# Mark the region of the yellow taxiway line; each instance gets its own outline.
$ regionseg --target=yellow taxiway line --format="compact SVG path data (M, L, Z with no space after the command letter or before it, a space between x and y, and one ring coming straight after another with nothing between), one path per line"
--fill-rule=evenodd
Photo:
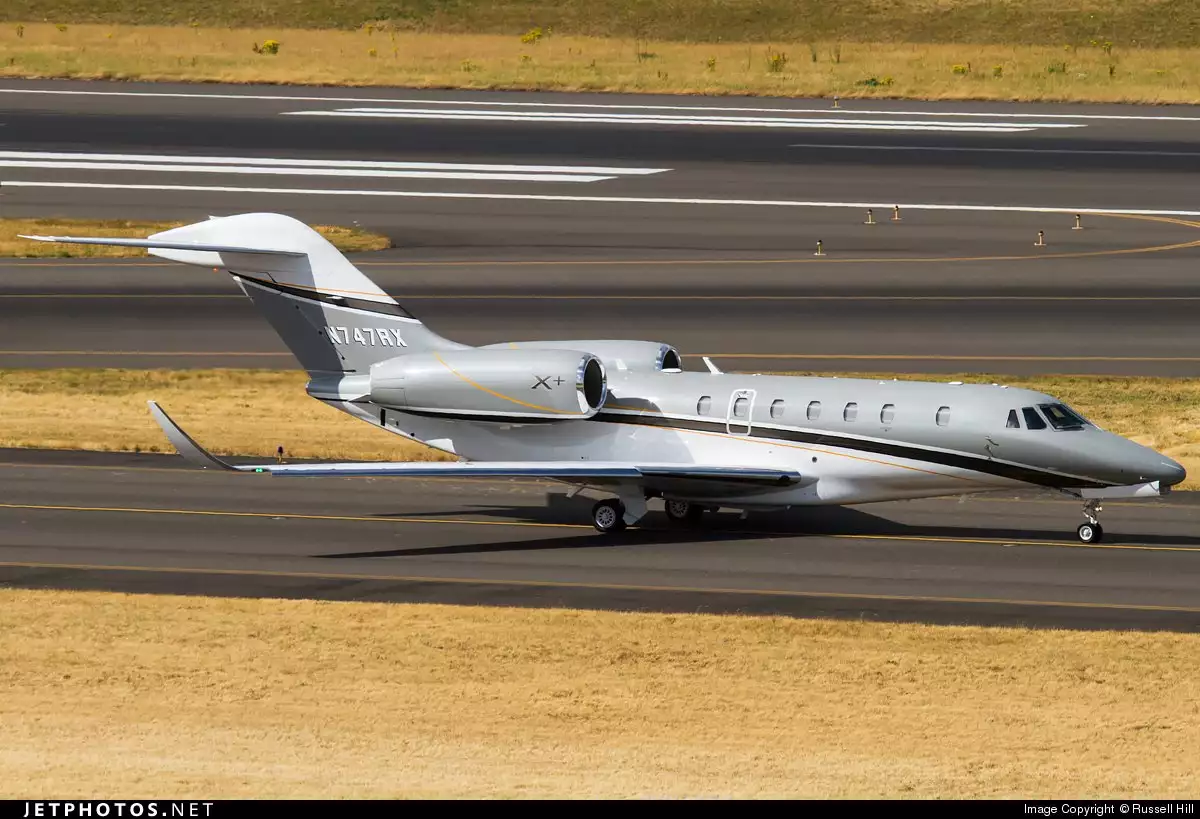
M54 563L3 561L0 568L22 568L48 570L101 571L298 579L364 581L504 586L513 587L669 593L698 593L807 599L830 599L878 602L925 603L996 605L1048 608L1060 607L1082 609L1200 614L1200 608L1195 607L1091 602L911 595L892 595L839 592L680 586L592 583L561 581L341 573L163 567L120 565Z
M423 517L331 515L302 514L298 513L162 508L89 506L0 503L0 509L61 512L106 513L309 521L481 526L589 530L593 528L590 524L550 523ZM1098 543L1085 544L1065 541L1004 539L917 535L855 534L822 534L761 530L719 530L720 534L783 538L799 538L812 537L842 540L926 543L954 543L1010 547L1031 546L1106 551L1182 552L1200 554L1200 547L1140 544ZM659 531L686 534L688 529L664 529Z

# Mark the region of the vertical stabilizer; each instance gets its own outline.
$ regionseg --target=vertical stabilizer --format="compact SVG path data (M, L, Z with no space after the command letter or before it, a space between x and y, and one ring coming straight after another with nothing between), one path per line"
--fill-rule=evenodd
M311 227L289 216L271 213L251 213L210 219L159 233L143 239L32 236L27 238L43 241L146 247L151 255L183 263L226 270L261 311L304 368L312 375L368 372L371 364L408 353L461 349L466 347L434 334L352 264L341 252Z

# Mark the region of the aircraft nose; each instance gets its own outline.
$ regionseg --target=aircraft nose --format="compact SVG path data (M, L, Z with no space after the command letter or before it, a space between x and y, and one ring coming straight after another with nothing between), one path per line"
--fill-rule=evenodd
M1182 465L1152 448L1125 439L1106 453L1106 460L1110 467L1115 467L1109 478L1115 482L1127 485L1156 482L1163 488L1182 482L1186 476L1186 470Z
M1171 486L1182 482L1186 476L1186 470L1181 464L1169 458L1162 457L1159 463L1149 470L1151 481L1155 480L1159 481L1161 486Z

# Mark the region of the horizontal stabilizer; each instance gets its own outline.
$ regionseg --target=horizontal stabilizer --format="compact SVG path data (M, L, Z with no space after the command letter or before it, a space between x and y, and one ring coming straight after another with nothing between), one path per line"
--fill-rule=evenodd
M440 476L463 477L533 477L583 480L640 480L653 479L698 480L764 485L791 485L805 482L801 474L792 470L716 465L679 464L640 464L628 462L548 461L490 462L362 462L315 464L284 464L232 465L210 454L176 424L153 400L148 404L152 415L181 456L199 468L290 476L323 477L423 477Z
M226 253L241 253L296 257L302 257L308 254L303 251L287 250L271 248L238 246L189 242L177 242L149 239L90 237L79 237L20 235L20 238L43 242L67 243L162 249L198 251Z

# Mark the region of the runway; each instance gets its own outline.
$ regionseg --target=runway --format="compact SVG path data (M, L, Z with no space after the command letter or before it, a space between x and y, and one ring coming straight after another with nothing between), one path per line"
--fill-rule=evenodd
M640 337L677 345L692 370L708 355L728 370L1199 375L1200 202L1195 199L1200 109L858 101L727 99L0 81L0 215L196 220L253 209L285 212L311 223L355 224L390 235L396 249L354 258L364 271L439 332L467 344L538 338ZM679 611L742 612L1049 627L1195 629L1200 622L1200 503L1184 492L1151 504L1105 504L1106 543L1085 547L1070 539L1080 517L1077 503L1044 496L936 500L756 516L717 515L704 531L672 530L659 512L616 539L597 535L587 523L588 499L565 500L553 484L393 480L242 481L184 471L166 456L0 452L0 582L29 587ZM0 260L0 367L295 367L292 356L226 277L159 261Z
M1150 504L1106 503L1105 522L1110 542L1087 547L1066 539L1078 516L1077 504L1043 496L939 500L755 515L742 522L735 513L718 513L702 531L673 529L660 512L652 512L640 526L614 537L597 534L586 521L590 499L567 499L553 483L375 479L317 479L302 482L211 474L182 469L174 456L6 451L0 453L0 583L18 587L103 589L138 592L589 608L681 612L763 613L946 623L1008 624L1048 627L1194 630L1200 623L1200 502L1187 492Z
M224 476L181 469L173 456L5 451L0 458L0 579L8 585L273 597L393 600L634 610L739 612L957 623L1003 623L1047 627L1195 629L1200 623L1200 505L1189 493L1151 504L1113 503L1104 511L1111 542L1089 547L1068 541L1079 505L1041 496L891 503L857 509L815 509L753 516L744 522L732 513L714 515L704 530L679 530L653 511L641 526L615 537L598 535L588 523L586 497L568 499L552 483L385 479L315 479L310 482Z
M470 344L533 338L628 337L666 341L679 347L693 369L708 354L730 370L1200 375L1200 335L1191 309L1199 299L1200 209L1193 196L1200 109L854 101L832 111L827 101L120 84L0 82L0 204L3 214L193 219L254 209L283 211L312 222L357 224L389 234L397 249L357 260L366 272L442 333ZM227 280L176 266L46 261L0 262L0 366L294 366L293 360Z

